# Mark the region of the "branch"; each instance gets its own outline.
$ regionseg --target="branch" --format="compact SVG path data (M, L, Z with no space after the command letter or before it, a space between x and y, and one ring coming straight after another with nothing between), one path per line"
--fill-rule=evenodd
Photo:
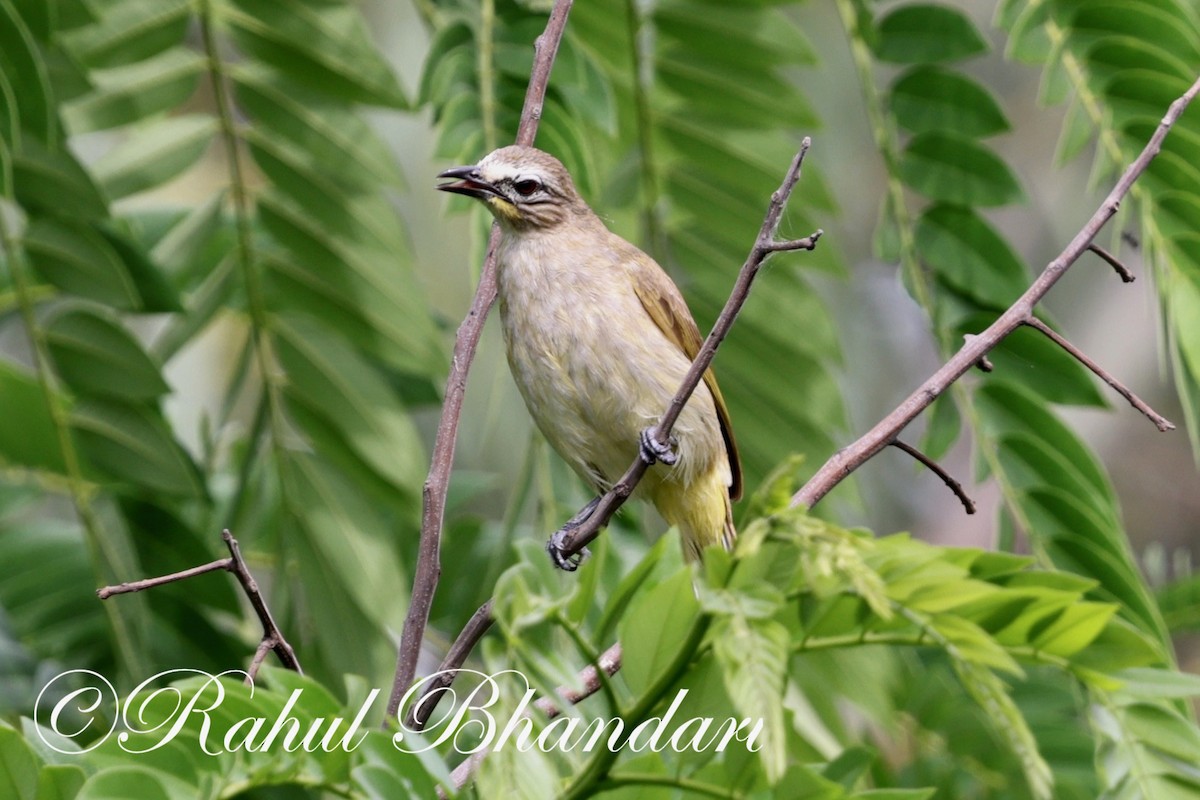
M474 648L495 622L492 612L495 599L489 599L475 612L454 641L434 674L433 678L429 679L421 696L409 709L404 726L409 730L422 731L443 695L442 691L451 685L457 674Z
M268 651L274 651L284 667L303 674L303 671L294 651L275 622L253 576L241 555L239 543L226 529L221 535L230 553L230 557L178 572L152 578L103 587L96 591L102 601L119 594L138 592L220 570L228 571L236 577L263 627L263 634L247 673L247 683L252 683Z
M962 485L947 472L935 461L918 449L899 439L895 439L889 444L906 453L924 465L938 476L943 482L958 498L964 507L967 514L971 515L976 512L975 504L963 489Z
M412 684L433 598L440 575L440 542L444 520L445 506L467 378L486 318L496 298L496 254L500 230L493 224L477 290L469 311L458 329L429 471L423 490L422 524L411 599L401 636L395 674L385 720L394 718L405 693ZM544 32L535 42L535 58L516 139L516 144L529 145L533 143L541 116L548 81L573 0L556 0Z
M1118 210L1122 200L1159 151L1163 140L1188 105L1200 91L1200 78L1183 95L1173 102L1144 149L1125 171L1102 204L1057 258L1050 262L1025 293L985 331L967 340L962 348L893 411L857 441L833 455L801 489L793 495L791 504L812 507L856 469L896 439L900 432L954 382L980 361L1006 337L1022 325L1034 325L1033 308L1091 245L1093 239ZM1169 430L1172 426L1152 411L1147 414L1161 430ZM1097 368L1088 361L1082 362L1095 372ZM1071 354L1080 357L1072 347Z
M774 239L784 209L799 179L803 162L812 141L806 136L779 189L774 192L754 245L742 268L729 298L696 356L679 389L651 435L658 444L665 445L668 441L672 427L714 358L717 349L728 333L748 297L751 286L761 267L768 257L775 252L814 249L822 230L802 239L779 241ZM629 497L648 469L649 464L637 455L622 477L603 496L591 502L594 506L578 525L568 525L560 543L565 556L576 554L595 538Z
M1088 250L1094 253L1109 264L1125 283L1132 283L1136 279L1132 272L1114 255L1105 249L1093 243L1088 246Z
M1113 376L1102 368L1085 354L1039 319L1032 316L1022 324L1037 330L1081 363L1129 401L1132 406L1148 418L1162 432L1174 430L1175 425L1160 415Z

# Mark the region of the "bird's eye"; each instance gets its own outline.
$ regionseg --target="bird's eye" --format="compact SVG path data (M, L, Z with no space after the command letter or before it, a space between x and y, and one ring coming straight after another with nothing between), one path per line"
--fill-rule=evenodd
M518 194L524 197L528 197L541 188L540 182L534 179L524 179L514 183L514 188Z

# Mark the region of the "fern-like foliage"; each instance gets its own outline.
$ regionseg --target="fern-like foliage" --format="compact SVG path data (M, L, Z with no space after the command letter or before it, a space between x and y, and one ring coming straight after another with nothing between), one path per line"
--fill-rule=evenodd
M25 364L3 361L4 393L49 407L22 437L5 437L0 457L32 483L66 486L83 524L96 577L75 589L183 568L210 559L222 526L244 535L248 547L274 565L293 609L342 639L322 639L312 665L329 676L347 671L384 674L390 654L386 630L398 622L401 604L380 602L403 574L396 532L412 529L425 456L400 390L431 397L430 382L444 367L441 344L411 267L409 242L385 192L402 184L392 153L362 116L366 107L402 109L408 101L356 8L328 2L124 0L111 3L4 3L0 67L0 175L8 207L4 323L23 329L35 352ZM239 351L217 404L182 448L163 418L164 368L207 332ZM166 589L155 607L177 630L210 618L184 601L204 597L222 611L234 610L228 591L207 597L188 588ZM172 180L188 171L207 176L209 194L180 200L177 212L140 212L136 197L152 189L170 196ZM214 656L229 656L210 620L201 626ZM105 142L101 156L80 160L74 153L84 139ZM133 335L146 314L160 315L153 338ZM10 558L37 558L14 532ZM115 619L138 619L123 597ZM143 640L128 641L129 652L145 649Z
M1022 191L1013 172L985 141L1009 128L1002 110L975 80L948 65L986 50L986 40L963 13L942 5L911 3L875 15L862 4L844 2L843 18L857 44L858 63L872 99L876 132L891 177L882 242L884 254L901 262L908 288L930 315L945 353L955 350L962 337L982 330L1028 285L1030 272L981 211L1022 200ZM1119 604L1123 617L1152 641L1160 664L1173 664L1172 645L1160 611L1132 555L1109 478L1089 448L1058 419L1049 404L1102 405L1090 376L1073 360L1031 331L1020 331L995 352L995 369L967 389L961 384L935 409L926 441L939 454L954 441L965 418L975 444L981 477L994 477L1003 494L998 543L1009 548L1022 533L1045 562L1095 580L1094 597ZM1113 767L1121 757L1135 763L1142 748L1151 746L1141 730L1112 725L1095 729L1098 743L1113 735L1124 745L1100 747L1103 782L1090 790L1112 796L1157 796L1156 781L1189 782L1187 770L1174 769L1137 776ZM1030 3L1012 46L1023 51L1048 33L1031 31L1058 14L1045 15L1048 4ZM1160 113L1191 81L1164 81L1139 96ZM1106 164L1122 166L1142 147L1154 125L1144 125L1126 139L1126 150L1110 152ZM885 89L874 85L875 61L909 65ZM1065 136L1078 147L1080 119L1074 114ZM1181 140L1188 141L1195 114L1181 124ZM1104 4L1070 4L1086 16ZM1178 718L1182 739L1192 736L1194 726ZM1096 687L1092 698L1103 708L1109 695ZM1164 188L1150 181L1142 191L1154 195ZM1069 772L1065 764L1054 764L1054 774ZM1131 718L1107 713L1104 722ZM921 195L916 202L905 190ZM1163 705L1162 714L1177 713Z

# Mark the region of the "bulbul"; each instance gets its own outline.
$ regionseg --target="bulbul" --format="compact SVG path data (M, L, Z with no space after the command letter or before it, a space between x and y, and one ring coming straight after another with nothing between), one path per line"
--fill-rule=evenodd
M731 550L736 537L729 506L742 492L741 469L728 411L710 368L673 426L671 446L664 448L646 434L666 409L703 341L677 286L651 257L607 228L579 194L570 175L558 159L533 147L509 146L492 152L476 165L447 169L437 177L456 180L436 188L477 198L492 212L501 229L497 273L500 316L510 369L533 420L557 453L597 492L607 491L640 452L653 463L636 491L651 500L665 521L680 528L685 558L696 559L705 547L719 542ZM572 570L576 564L562 556L552 539L548 549L558 566Z

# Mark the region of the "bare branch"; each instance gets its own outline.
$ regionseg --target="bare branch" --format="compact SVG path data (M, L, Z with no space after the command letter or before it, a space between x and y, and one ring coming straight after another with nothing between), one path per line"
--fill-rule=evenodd
M976 508L974 502L965 492L961 484L942 468L939 464L924 453L916 448L897 438L889 444L903 451L924 465L938 476L942 481L958 498L964 507L966 513L970 515L976 513Z
M588 665L579 673L578 680L582 685L581 690L562 687L555 691L554 695L572 706L602 689L605 678L600 676L613 677L622 665L622 650L619 643L611 646L599 656L596 664ZM552 719L562 714L562 708L551 698L540 698L534 702L534 706Z
M858 440L834 454L792 498L792 505L813 506L856 469L893 441L901 431L955 381L975 365L1014 330L1034 319L1032 309L1089 247L1097 234L1118 210L1122 200L1159 151L1163 140L1188 105L1200 91L1200 78L1182 96L1173 102L1143 150L1124 172L1102 204L1057 258L1050 262L1025 293L985 331L967 340L963 347L894 410Z
M406 729L419 731L424 728L440 700L443 690L451 685L458 671L463 665L474 648L494 623L492 612L494 600L490 599L475 612L459 634L438 667L434 677L427 681L421 696L408 711L405 723Z
M571 689L567 687L561 687L555 691L555 696L572 705L576 704L600 690L605 679L601 674L601 670L606 678L615 675L622 665L622 651L619 643L613 645L600 655L596 664L587 666L579 674L578 679L583 689ZM455 789L459 790L471 780L480 765L491 751L484 749L474 753L456 767L451 773L451 781ZM562 714L562 709L552 698L539 698L532 706L551 719ZM529 717L531 712L526 711L522 716Z
M239 544L229 531L225 529L222 533L222 538L231 554L230 564L228 570L233 573L240 583L263 627L263 635L262 644L269 644L269 648L274 651L283 666L303 675L303 671L294 651L275 622L253 576L249 570L241 554Z
M820 230L803 239L780 241L774 239L784 209L799 179L803 162L812 141L806 137L791 164L779 189L774 192L754 245L739 274L729 298L696 356L680 387L652 434L657 443L665 444L678 417L711 363L717 349L728 333L747 298L752 284L766 258L776 252L791 250L813 250L822 234ZM565 527L561 546L566 556L577 553L598 535L600 531L629 497L650 466L640 456L636 456L627 471L598 501L593 500L594 508L579 524Z
M494 223L476 294L467 315L457 331L451 364L429 472L423 490L422 525L411 598L401 637L395 674L385 720L394 718L405 693L413 681L430 609L440 576L440 547L446 500L467 378L486 318L496 298L496 251L499 240L499 229ZM550 74L573 0L556 0L544 32L535 42L535 60L521 115L516 144L531 145L535 138Z
M1136 278L1132 272L1118 259L1111 252L1093 243L1088 246L1088 250L1092 252L1108 263L1117 273L1123 282L1128 283L1134 282Z
M232 562L231 558L226 558L178 572L152 578L106 586L97 590L98 599L105 600L114 595L137 592L190 578L218 570L228 570Z
M1136 409L1148 418L1162 432L1174 430L1176 426L1156 412L1136 395L1113 376L1102 368L1080 350L1036 317L1031 317L1022 323L1037 330L1081 363L1121 395Z
M263 627L263 635L248 671L248 681L252 681L268 651L274 651L283 666L303 675L303 671L294 651L275 622L253 576L241 555L239 543L227 529L221 536L230 553L230 557L178 572L153 578L103 587L96 592L101 601L118 594L135 592L187 579L218 570L226 570L236 577Z

